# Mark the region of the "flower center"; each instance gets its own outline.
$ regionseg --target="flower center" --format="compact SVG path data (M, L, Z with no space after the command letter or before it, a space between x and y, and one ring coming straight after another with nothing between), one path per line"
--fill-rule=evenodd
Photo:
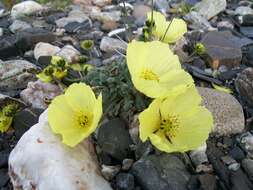
M145 69L145 70L142 71L140 77L146 80L154 80L159 82L159 78L155 73L150 70Z
M160 130L164 133L166 138L172 143L172 139L176 137L179 126L179 123L178 116L174 115L168 115L167 117L162 119L160 126Z
M76 119L78 123L78 125L82 128L86 128L90 126L92 122L93 118L93 114L92 114L88 112L80 112L76 115Z

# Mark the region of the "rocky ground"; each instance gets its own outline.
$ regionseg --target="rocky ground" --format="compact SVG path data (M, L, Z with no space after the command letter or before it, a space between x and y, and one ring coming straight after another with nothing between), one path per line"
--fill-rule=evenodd
M253 110L253 1L227 0L204 0L200 2L196 0L181 1L173 0L156 0L155 9L164 13L169 18L176 16L184 18L188 25L189 31L174 47L175 52L179 55L184 68L193 76L203 98L203 103L213 114L215 121L215 128L207 142L207 146L195 151L184 154L164 154L154 149L151 144L139 142L136 138L136 121L131 121L118 117L103 124L95 138L96 150L102 174L115 190L163 190L167 189L180 190L248 190L253 189L253 132L252 128ZM36 73L47 66L50 62L52 55L58 55L73 63L82 55L89 56L89 63L99 68L105 68L113 62L122 62L128 36L136 37L141 34L141 28L145 21L145 14L151 10L151 2L139 0L125 0L126 3L108 0L75 0L63 9L54 6L31 3L23 7L17 2L9 7L0 1L0 105L13 101L18 102L23 109L15 115L12 127L9 131L0 135L0 190L8 190L13 189L8 174L8 160L10 152L23 134L33 125L38 122L38 117L47 107L48 101L61 93L60 87L54 84L46 84L36 79ZM94 39L94 46L88 54L80 46L80 41ZM205 47L205 55L198 55L195 46L200 41ZM232 95L212 88L216 85L224 86L232 90ZM72 77L64 82L68 83L72 78L76 79L74 72ZM130 27L130 31L125 29L126 22Z

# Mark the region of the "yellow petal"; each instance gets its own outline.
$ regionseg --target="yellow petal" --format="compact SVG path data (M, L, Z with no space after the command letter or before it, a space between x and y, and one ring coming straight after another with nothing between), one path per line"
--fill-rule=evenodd
M182 88L176 92L174 93L169 94L167 98L162 103L160 108L162 116L166 116L172 113L174 114L172 115L182 115L186 116L195 114L194 109L195 108L197 108L199 104L200 104L202 99L197 90L195 86L191 86L187 88Z
M67 70L62 71L55 68L54 71L53 76L58 79L60 79L64 78L67 74Z
M180 126L178 130L178 135L173 139L173 143L177 146L184 150L185 151L197 149L199 147L206 141L213 126L213 119L212 115L207 109L203 107L199 107L195 114L188 117L182 117L180 120Z
M95 131L97 127L103 113L102 102L102 94L100 94L97 99L96 101L96 105L94 106L93 115L94 115L92 124L89 131L91 133Z
M166 28L169 27L168 31L162 34L164 35L166 33L165 37L163 41L167 43L174 43L178 40L183 37L183 36L187 31L187 25L184 20L175 18L171 21L166 23Z
M81 110L92 111L94 107L96 100L95 94L93 92L90 86L89 86L84 83L75 83L71 85L70 85L66 91L65 93L66 99L67 101L74 110Z
M172 69L177 69L181 68L181 66L178 58L170 49L168 45L158 41L147 42L143 42L133 41L132 42L128 44L127 51L127 64L129 69L131 73L133 73L137 74L140 70L141 69L145 69L154 70L159 73L156 74L162 74Z
M213 83L212 82L212 86L217 90L231 94L232 93L234 92L229 88L223 87L224 86L219 86Z
M58 63L62 61L66 62L65 61L64 58L63 58L59 56L52 56L51 60L51 64L57 66Z
M47 75L43 72L42 72L38 74L37 73L36 77L43 82L48 83L52 81L52 77Z
M153 15L153 22L155 22L155 27L154 27L152 32L159 40L162 36L162 34L164 34L166 30L166 20L165 16L162 13L154 11L152 12L154 13L150 12L149 12L147 16L148 20L152 21L152 13Z
M163 151L168 153L182 151L176 147L167 140L164 134L158 131L156 134L151 134L149 137L149 138L151 142L158 150Z
M171 21L166 22L166 19L164 15L159 12L157 12L153 11L153 19L155 23L155 26L153 30L153 33L156 37L164 42L169 43L173 43L180 39L187 31L187 25L184 20L176 18L175 18ZM152 13L148 13L148 20L151 20L151 17ZM167 33L166 31L167 29Z
M62 133L67 130L68 130L73 127L75 123L74 118L74 111L71 106L67 103L66 97L64 95L60 95L55 98L49 106L48 111L48 118L50 126L53 132L58 133Z
M153 98L157 98L166 97L170 91L190 85L192 85L194 82L191 76L183 70L182 71L181 66L177 56L173 54L168 45L158 41L148 42L139 42L133 41L128 45L127 52L127 64L131 75L132 81L136 89L143 93L147 96Z
M146 141L149 136L160 127L160 121L159 104L161 103L160 100L157 99L153 101L148 108L141 113L140 114L139 116L140 128L139 127L140 138L143 142Z

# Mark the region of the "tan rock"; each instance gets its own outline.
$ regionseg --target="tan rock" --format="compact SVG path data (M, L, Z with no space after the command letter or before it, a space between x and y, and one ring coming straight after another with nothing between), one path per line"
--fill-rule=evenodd
M243 110L241 104L231 95L227 93L208 88L198 87L198 90L203 99L203 105L213 114L214 120L214 127L213 132L217 134L218 135L228 135L240 133L244 130L244 126L245 122Z

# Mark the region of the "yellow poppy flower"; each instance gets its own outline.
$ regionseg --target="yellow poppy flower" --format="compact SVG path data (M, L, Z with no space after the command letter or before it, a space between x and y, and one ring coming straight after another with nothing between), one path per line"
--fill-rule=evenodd
M51 82L53 79L54 76L55 78L60 80L66 76L68 71L67 69L63 68L64 69L54 66L50 65L48 66L44 69L43 70L43 71L36 75L38 79L39 79L44 82L47 83Z
M73 147L89 136L97 127L102 114L102 97L101 95L96 99L95 95L89 85L82 83L74 84L70 85L64 95L57 96L52 102L49 106L48 111L48 117L49 123L51 128L54 133L61 134L63 143L71 147Z
M157 12L153 11L153 19L155 26L152 31L153 35L157 36L156 37L164 42L169 43L173 43L180 39L187 31L187 25L184 20L176 18L175 18L171 21L166 21L166 19L164 15L159 12ZM151 20L152 14L151 12L149 12L147 18L148 16L148 20ZM166 31L167 29L167 33Z
M139 117L140 125L140 140L145 141L149 138L152 144L158 149L162 151L169 152L184 152L189 150L193 150L197 148L203 144L207 139L213 125L213 119L211 113L204 107L200 106L201 98L197 91L195 87L191 87L186 89L179 94L174 94L176 93L169 94L167 98L163 99L155 99L148 108L141 113Z
M48 83L52 81L52 73L48 73L49 71L49 67L46 67L43 71L37 74L36 77L43 82ZM53 73L53 70L52 71Z
M177 56L172 52L167 44L158 41L146 42L140 42L134 41L129 43L127 49L127 63L131 76L134 85L139 91L143 93L147 96L153 98L159 98L166 97L170 91L177 91L186 87L194 84L194 82L191 76L181 68L181 65Z

